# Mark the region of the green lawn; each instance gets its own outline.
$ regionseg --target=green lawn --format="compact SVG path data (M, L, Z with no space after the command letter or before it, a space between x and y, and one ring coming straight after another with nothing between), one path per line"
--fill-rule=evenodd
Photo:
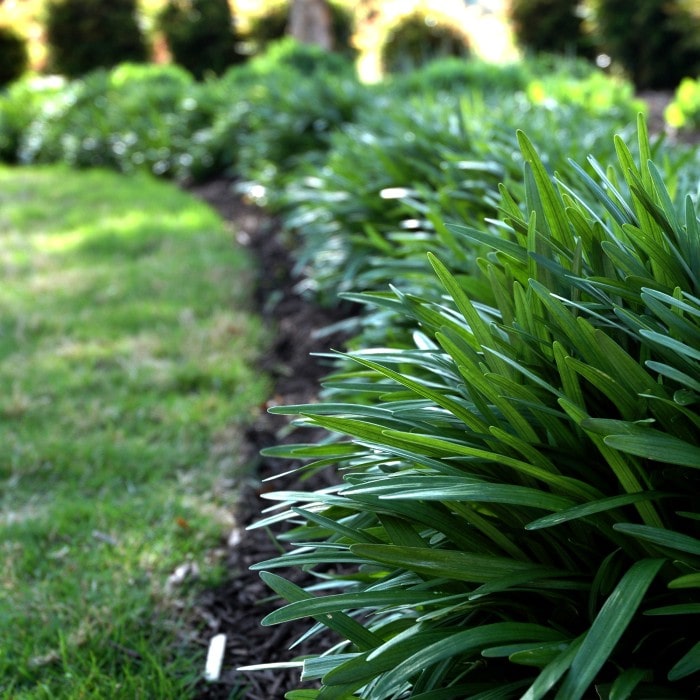
M182 698L202 666L202 657L182 643L176 611L193 593L192 586L166 594L166 579L179 564L194 560L204 574L197 586L212 583L221 572L210 553L230 525L231 481L246 468L237 455L237 428L251 417L266 396L266 381L253 367L266 333L247 307L253 272L250 259L233 245L231 233L210 209L168 184L144 177L125 178L104 171L80 172L53 168L0 169L0 616L0 696L14 698Z

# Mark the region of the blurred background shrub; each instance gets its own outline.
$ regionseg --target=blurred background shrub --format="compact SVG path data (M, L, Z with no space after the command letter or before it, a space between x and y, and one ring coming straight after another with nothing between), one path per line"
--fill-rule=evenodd
M133 0L53 0L46 5L46 37L48 44L48 64L51 71L70 77L78 77L98 68L108 68L125 61L142 62L148 60L149 54L143 34L137 21L137 1Z
M664 114L666 122L673 128L683 130L700 129L700 76L697 80L687 77L682 80L675 92L673 99L666 108Z
M113 168L120 171L148 170L158 175L172 177L183 177L193 170L192 144L196 142L199 131L210 124L213 118L213 97L194 84L192 75L177 66L123 64L111 72L100 70L70 82L60 91L44 96L20 138L17 157L22 162L49 162L62 161L78 167L99 166Z
M21 142L34 119L38 116L43 104L51 98L60 94L65 88L66 84L65 80L55 77L32 77L19 80L12 83L0 96L0 160L7 163L14 163L18 161Z
M156 20L164 35L174 61L188 70L199 80L209 73L219 75L232 65L241 62L245 58L238 52L233 15L228 0L169 0Z
M385 73L407 72L438 58L453 56L467 57L470 53L469 41L460 24L452 20L449 16L437 11L429 11L422 7L418 7L409 14L397 17L388 29L381 51L381 61Z
M589 0L591 29L602 52L610 56L613 63L623 69L638 89L673 89L685 77L695 77L700 75L700 5L693 0L639 0L632 2L625 0Z
M584 12L582 4L579 0L510 0L508 10L509 16L518 45L524 50L535 53L543 52L591 58L595 56L595 48L593 38L584 31Z
M11 27L0 25L0 88L12 82L17 79L24 73L27 68L29 59L26 39Z
M254 56L247 68L251 75L268 75L276 71L290 68L308 77L318 73L355 74L354 65L346 56L333 52L329 52L314 44L303 44L290 37L285 37L267 44L263 52Z

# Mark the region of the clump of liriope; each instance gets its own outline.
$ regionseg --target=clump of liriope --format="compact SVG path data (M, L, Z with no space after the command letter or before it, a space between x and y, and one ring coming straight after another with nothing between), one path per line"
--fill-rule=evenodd
M337 303L337 293L360 290L383 291L391 282L405 291L413 290L413 279L425 288L428 265L426 250L450 256L453 272L471 274L473 252L453 242L453 235L443 226L445 220L467 220L482 228L484 219L498 217L498 182L520 183L522 166L515 137L516 126L526 118L531 135L545 141L555 131L559 138L549 139L542 157L550 168L569 170L568 158L585 158L592 147L599 153L615 153L609 144L612 127L631 128L635 118L623 116L631 108L624 101L603 116L578 105L560 103L552 109L535 109L526 96L462 92L449 96L424 93L414 99L388 91L377 94L370 109L359 109L354 123L346 125L331 135L329 151L321 167L313 167L306 178L296 168L294 181L284 188L284 224L298 234L297 271L305 277L305 285L324 303Z
M287 554L256 565L267 584L289 603L263 620L266 625L305 617L316 621L309 634L328 626L340 639L330 651L299 662L302 680L320 679L320 690L290 691L287 698L557 698L688 698L697 695L700 641L693 615L700 612L700 471L700 224L695 202L679 188L671 195L651 156L644 124L639 120L639 164L619 137L616 141L619 168L594 166L595 178L581 169L565 183L548 174L527 136L518 134L524 161L524 202L519 206L503 187L500 224L489 231L453 227L465 246L487 246L478 264L493 287L494 305L468 296L446 261L430 258L445 293L441 304L397 292L369 299L399 310L416 325L414 349L368 349L350 354L355 367L330 379L346 401L280 408L275 412L298 414L300 423L327 428L335 436L322 444L272 448L268 452L310 459L310 470L334 463L344 471L343 484L320 491L268 494L276 502L261 525L289 520L293 527L281 538L294 544ZM297 567L313 573L317 583L303 589L272 572Z

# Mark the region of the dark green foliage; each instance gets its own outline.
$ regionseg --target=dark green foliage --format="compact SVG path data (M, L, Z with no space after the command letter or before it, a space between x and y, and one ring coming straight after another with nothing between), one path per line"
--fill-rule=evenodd
M98 68L108 68L125 61L140 62L148 60L148 51L136 17L137 5L136 0L53 0L47 4L46 30L51 70L69 77L78 77Z
M547 140L546 154L549 167L565 170L572 155L585 159L588 147L595 142L599 153L612 154L606 138L614 124L620 130L634 120L636 111L628 86L615 84L598 72L579 82L566 77L565 73L527 84L550 108L533 110L533 102L507 88L518 78L536 74L540 63L524 65L516 75L506 67L502 88L494 66L484 68L484 74L495 75L490 88L479 80L456 82L449 94L436 94L429 81L421 79L422 72L432 75L441 62L436 62L417 74L390 83L397 92L376 94L369 109L360 111L355 122L332 136L330 150L322 168L309 169L307 178L296 177L284 190L285 223L299 235L298 271L307 274L306 289L314 291L322 302L333 304L338 291L383 290L391 283L412 291L415 281L425 294L426 252L444 250L461 272L468 273L473 264L470 254L462 255L443 226L445 219L470 221L481 227L485 218L497 216L498 183L518 178L521 165L516 158L515 130L526 118L531 131L543 139L555 132L559 138ZM482 76L477 63L469 75ZM588 145L580 138L586 133Z
M689 617L700 609L698 488L700 407L700 219L691 195L698 170L684 174L670 168L663 173L650 161L652 151L641 121L635 157L620 137L615 140L616 165L590 161L592 175L576 165L555 180L527 137L518 133L523 179L501 189L498 217L480 230L470 220L446 227L454 247L477 259L470 278L453 270L453 256L428 256L443 297L395 289L363 296L366 303L391 310L413 328L412 344L362 348L349 354L342 370L328 378L329 401L303 406L279 407L272 412L296 415L301 425L325 428L333 434L324 443L270 448L269 454L313 460L308 468L340 467L343 483L319 492L270 493L273 505L260 527L288 520L293 528L279 538L292 548L286 555L255 565L268 585L290 603L262 621L267 625L308 617L313 631L325 625L346 639L329 653L299 662L303 680L321 679L322 689L289 698L509 698L684 698L696 695L699 636ZM271 571L292 567L317 576L304 590Z
M29 59L26 40L9 26L0 26L0 88L20 78L27 68Z
M238 51L233 18L228 0L169 0L158 17L159 25L165 36L174 61L189 70L199 81L208 74L220 75L229 67L245 59Z
M440 91L452 92L479 91L489 92L493 91L514 92L525 88L532 76L523 62L508 64L494 64L471 58L446 57L433 60L416 70L388 77L393 89L399 92L410 94Z
M638 0L632 3L625 0L592 0L594 28L603 50L625 70L638 89L652 89L675 88L683 77L695 77L700 74L700 14L690 6L685 7L679 0Z
M269 185L279 177L281 181L295 164L315 160L327 147L331 132L353 119L359 106L366 103L369 91L358 82L351 64L338 55L332 56L315 47L299 45L286 39L280 47L239 67L232 68L220 79L195 84L192 75L181 67L125 64L109 72L99 70L54 91L33 83L19 83L0 103L0 154L5 161L50 162L62 159L76 166L103 165L126 172L143 168L170 177L198 179L226 172L246 181Z
M215 125L220 142L236 144L236 172L259 192L262 200L272 207L274 201L282 195L286 182L297 177L296 167L302 165L313 168L318 165L329 145L331 136L346 124L353 121L359 108L368 101L369 93L353 76L321 73L311 78L304 77L292 69L269 74L245 92L246 99L222 111Z
M459 27L438 16L417 9L411 14L401 18L388 30L381 51L382 66L385 73L408 72L433 60L450 56L468 57L470 50L467 39Z
M517 42L523 49L536 53L544 52L592 58L596 52L591 38L584 30L583 17L581 12L582 4L579 0L510 0L509 12Z
M273 186L272 191L266 191L265 200L269 203L283 191L286 178L294 175L294 167L300 163L313 163L327 149L330 135L344 124L353 120L358 109L367 100L368 90L358 82L352 63L340 56L328 53L316 46L301 44L289 37L270 46L266 53L255 57L243 66L232 68L211 89L217 96L218 110L213 124L193 145L193 153L208 154L225 171L259 190Z
M313 61L312 49L289 45L228 71L222 79L198 83L182 68L125 65L71 82L58 92L19 81L0 101L0 150L7 132L25 160L57 161L187 177L230 171L254 195L275 206L299 251L300 284L329 300L340 291L369 309L358 318L352 352L340 358L318 404L273 409L332 432L319 444L269 448L271 454L312 460L309 470L339 465L344 483L319 492L269 493L277 503L260 525L289 521L293 552L259 565L258 569L305 568L319 582L305 590L268 571L263 580L291 604L267 617L265 625L307 616L339 633L341 641L330 653L300 661L304 680L320 679L324 689L289 694L289 698L484 698L694 697L696 688L698 634L687 618L700 609L697 499L700 421L700 226L696 199L700 165L693 154L649 144L642 121L637 144L628 149L635 105L629 87L573 63L576 79L552 73L549 57L496 77L493 67L465 63L467 76L453 91L430 89L430 76L366 87L347 70ZM541 150L517 130L523 123Z
M37 114L22 136L19 152L19 159L26 162L45 162L64 161L76 166L106 166L125 172L148 169L158 175L181 177L186 174L203 174L209 167L206 159L196 163L190 153L192 140L212 122L214 105L207 93L194 84L189 73L175 66L145 66L125 64L111 72L98 71L71 83L62 91L43 100Z
M19 152L22 140L26 137L29 127L41 112L44 104L61 93L66 88L65 83L62 79L50 78L26 78L15 82L7 88L4 94L0 94L0 161L14 163L19 160Z
M329 52L316 45L301 43L290 36L268 44L265 52L254 57L247 69L251 74L260 75L267 75L277 71L291 69L299 73L303 77L312 77L317 74L355 75L353 64L345 57L336 53Z

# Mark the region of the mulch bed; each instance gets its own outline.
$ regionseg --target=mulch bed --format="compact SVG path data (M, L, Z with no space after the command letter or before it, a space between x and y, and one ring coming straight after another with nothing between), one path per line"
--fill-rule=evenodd
M199 682L196 697L201 700L220 700L231 698L266 700L282 697L293 688L314 686L299 683L299 668L248 672L235 670L240 666L289 661L298 656L319 652L319 644L332 644L332 637L317 637L290 650L289 648L309 626L309 620L272 627L261 627L260 619L279 606L257 573L249 570L250 565L279 555L279 547L264 529L245 531L246 527L260 518L261 511L272 503L261 498L265 490L285 490L299 487L299 481L293 476L276 479L271 483L264 483L265 478L287 472L295 465L290 461L259 456L260 449L267 446L317 440L321 434L290 427L289 418L270 414L263 410L253 424L246 429L243 462L255 466L253 476L240 484L239 501L234 505L237 529L226 549L227 578L222 585L201 595L195 607L194 642L206 647L214 634L225 633L227 638L223 672L217 682ZM330 372L330 364L311 354L342 348L345 337L339 332L318 338L316 334L352 314L352 308L322 309L297 293L291 271L293 265L279 225L259 208L247 203L233 192L231 181L217 180L188 190L217 210L232 226L238 243L251 250L259 268L257 287L254 291L256 309L274 329L274 340L260 361L260 370L273 378L274 386L269 405L288 405L316 401L321 379ZM312 490L332 483L333 473L322 473L303 483L301 489ZM281 574L303 586L302 572L284 570Z

